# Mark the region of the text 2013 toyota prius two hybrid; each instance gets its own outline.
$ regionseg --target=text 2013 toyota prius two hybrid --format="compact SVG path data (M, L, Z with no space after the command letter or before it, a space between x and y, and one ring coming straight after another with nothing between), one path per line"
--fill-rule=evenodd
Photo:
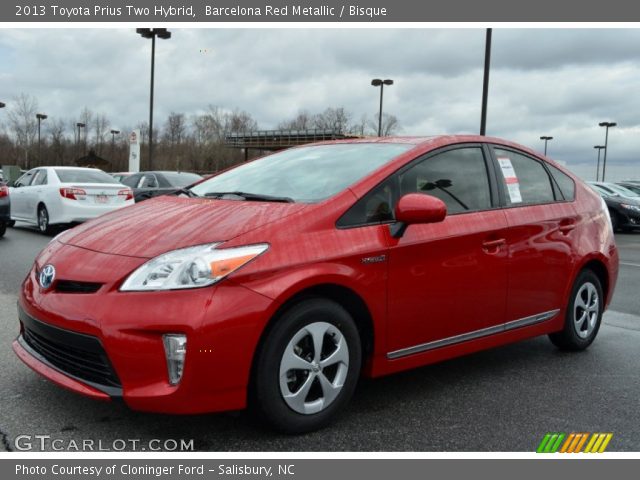
M606 207L596 193L555 163L523 147L498 139L475 136L443 136L439 137L366 139L316 144L283 151L237 167L170 196L159 197L97 218L58 236L41 252L22 286L19 302L20 335L13 345L18 356L33 369L61 386L97 399L121 398L131 409L182 414L253 408L278 429L297 433L322 427L347 405L360 376L376 377L544 334L561 349L582 350L592 344L616 284L619 258Z

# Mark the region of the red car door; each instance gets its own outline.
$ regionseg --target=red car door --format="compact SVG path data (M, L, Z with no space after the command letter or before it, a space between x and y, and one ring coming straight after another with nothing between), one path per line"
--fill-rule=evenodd
M505 321L507 281L507 256L505 241L507 224L503 209L498 209L497 189L493 177L493 167L487 149L479 145L465 145L430 154L397 173L398 197L408 193L422 193L439 197L447 206L447 216L442 223L409 226L401 239L389 236L388 329L389 358L397 358L489 334Z
M498 174L506 205L505 213L509 229L506 237L509 251L509 280L507 308L507 321L522 321L523 326L552 318L564 307L564 301L574 267L573 247L576 223L578 218L573 202L573 181L557 169L523 152L496 146L493 150L501 173ZM564 175L563 192L559 187L558 183L550 173L552 168L556 176Z

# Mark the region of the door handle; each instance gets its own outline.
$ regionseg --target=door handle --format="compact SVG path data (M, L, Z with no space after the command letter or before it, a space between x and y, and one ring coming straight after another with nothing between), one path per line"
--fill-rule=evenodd
M506 239L502 238L501 239L487 240L482 243L482 247L485 252L489 254L494 254L498 252L500 248L506 244Z

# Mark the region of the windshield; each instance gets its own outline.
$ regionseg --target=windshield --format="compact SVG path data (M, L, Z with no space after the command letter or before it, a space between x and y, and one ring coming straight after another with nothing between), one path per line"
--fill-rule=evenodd
M295 148L274 154L237 167L212 178L192 188L192 192L201 196L227 192L243 192L257 195L289 198L294 201L311 203L321 201L336 194L402 153L414 147L414 145L386 143L346 143Z
M94 183L117 184L118 182L111 176L100 170L86 169L88 170L80 169L55 169L55 172L62 183Z
M615 192L623 196L628 197L640 197L640 195L637 193L625 187L617 185L609 185L609 188Z

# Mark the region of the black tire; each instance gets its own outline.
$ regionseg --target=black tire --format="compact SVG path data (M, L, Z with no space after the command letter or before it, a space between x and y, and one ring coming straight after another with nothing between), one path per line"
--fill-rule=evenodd
M43 234L47 234L51 232L51 228L49 224L49 215L46 206L41 204L38 208L37 214L38 230Z
M578 276L574 284L566 311L564 327L561 331L549 335L551 342L561 350L578 351L585 349L595 340L601 324L605 301L600 280L592 270L584 269ZM593 288L592 293L597 293L597 308L590 299L585 302L585 297L589 296L590 284ZM593 310L592 314L577 304L581 302L576 298L580 295L583 303L590 303ZM575 318L586 318L581 322ZM587 317L583 317L586 312Z
M346 406L354 392L360 373L362 358L360 337L356 325L349 313L337 303L323 298L311 298L295 305L281 316L263 340L256 356L250 393L250 408L274 428L287 434L298 434L323 428L336 418L337 414ZM307 326L324 326L329 323L329 329L322 336L323 346L337 347L330 344L330 340L341 339L345 341L348 349L348 366L338 366L333 380L329 366L320 368L321 361L310 360L317 370L288 370L294 378L290 380L284 380L284 388L281 384L280 373L285 352L295 337L300 335ZM298 385L306 384L310 379L311 388L301 397L305 407L319 401L323 406L317 413L298 413L285 400L282 388L289 389L291 384ZM324 406L327 397L321 385L321 380L328 380L334 383L343 383L339 393ZM313 341L312 334L307 334L295 344L297 348L305 342ZM338 367L347 369L346 373L342 370L341 377L344 381L338 381ZM313 397L320 392L320 401ZM290 379L289 373L282 378Z
M3 237L6 231L7 225L7 223L3 221L0 221L0 238Z
M10 220L6 223L7 227L11 228L15 226L15 222L14 220Z

